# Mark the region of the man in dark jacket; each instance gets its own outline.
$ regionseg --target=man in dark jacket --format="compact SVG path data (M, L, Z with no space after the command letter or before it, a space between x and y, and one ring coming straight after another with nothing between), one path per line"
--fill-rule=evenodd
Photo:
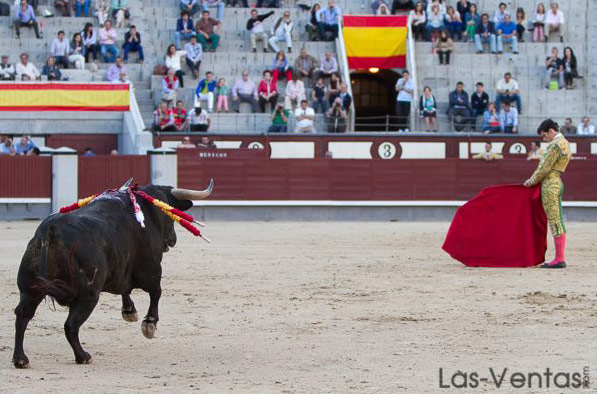
M180 18L177 20L177 24L175 33L175 42L177 50L180 50L180 39L188 40L191 36L196 35L194 27L193 20L189 15L188 11L183 11Z
M489 48L491 53L496 53L496 37L495 30L493 22L489 21L489 15L485 13L481 16L481 20L476 28L475 37L474 37L477 53L483 53L483 44L488 42Z
M263 25L263 21L267 18L274 14L274 11L259 15L257 10L254 8L251 12L251 18L249 18L246 25L246 29L250 31L252 51L256 54L256 49L257 41L263 41L264 45L264 52L267 52L267 47L268 37Z
M482 116L487 109L489 102L489 96L484 90L484 86L482 82L478 82L476 86L477 88L476 92L471 96L471 126L476 129L476 121L478 116Z
M449 108L447 112L450 118L450 120L454 122L455 131L463 131L470 122L470 115L469 98L468 94L464 89L464 83L459 81L457 84L456 89L449 94Z
M125 33L124 39L123 50L123 59L125 63L128 61L128 52L138 52L138 60L141 64L144 60L143 48L141 44L141 40L140 33L136 29L136 25L130 25L129 32Z

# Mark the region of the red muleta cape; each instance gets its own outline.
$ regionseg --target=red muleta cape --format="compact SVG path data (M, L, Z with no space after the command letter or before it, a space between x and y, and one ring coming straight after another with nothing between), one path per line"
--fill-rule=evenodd
M528 188L521 185L505 185L485 188L474 198L457 210L442 248L455 259L470 267L505 267L510 268L535 266L545 261L545 254L547 247L547 220L541 201L541 190L539 186Z

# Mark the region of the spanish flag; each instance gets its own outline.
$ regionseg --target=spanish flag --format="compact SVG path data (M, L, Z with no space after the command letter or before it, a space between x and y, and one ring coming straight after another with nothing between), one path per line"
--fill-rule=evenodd
M32 110L41 111L129 111L129 85L113 83L91 83L87 84L60 82L40 83L36 82L10 83L0 83L0 111L28 111Z
M408 21L408 16L343 16L343 32L349 67L351 69L377 68L381 69L404 68L406 64Z

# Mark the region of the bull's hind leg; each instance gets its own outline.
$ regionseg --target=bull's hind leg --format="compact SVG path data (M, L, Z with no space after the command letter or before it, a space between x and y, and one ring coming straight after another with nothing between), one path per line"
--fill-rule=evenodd
M150 304L147 315L146 315L142 324L142 332L145 337L149 339L153 339L157 327L157 323L159 320L158 310L158 306L161 295L161 289L158 285L158 287L149 291L150 297Z
M12 362L16 368L29 368L29 360L25 354L23 345L25 332L28 324L33 317L38 306L43 299L43 294L33 294L21 293L20 301L15 310L16 317L15 326L15 347Z
M121 310L123 319L128 322L138 322L138 314L133 301L130 296L130 292L122 295L122 308Z
M79 330L81 326L88 318L94 309L99 299L99 294L92 294L85 297L80 297L71 304L69 314L64 326L66 337L74 352L75 358L77 364L87 364L91 363L92 359L91 355L84 350L81 345L79 339Z

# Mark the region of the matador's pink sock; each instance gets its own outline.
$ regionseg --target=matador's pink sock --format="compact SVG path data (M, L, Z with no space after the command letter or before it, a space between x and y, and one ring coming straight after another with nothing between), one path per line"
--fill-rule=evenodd
M565 262L565 252L566 234L564 234L558 237L554 237L555 249L555 260L554 260L556 263Z

